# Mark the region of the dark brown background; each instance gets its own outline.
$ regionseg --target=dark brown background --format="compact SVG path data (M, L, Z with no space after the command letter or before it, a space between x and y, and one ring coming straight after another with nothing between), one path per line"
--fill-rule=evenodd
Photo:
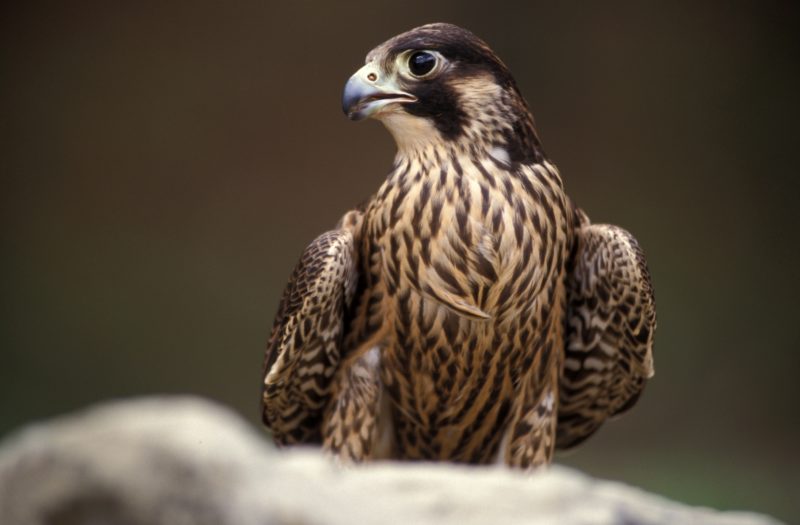
M729 6L612 4L532 3L522 8L495 2L287 3L247 2L192 2L119 5L64 2L1 7L2 111L2 269L0 432L105 398L155 393L195 393L218 399L256 422L262 350L282 286L301 250L315 235L332 226L342 212L377 189L395 151L389 136L377 123L350 124L340 112L340 89L371 47L401 31L432 20L462 24L486 39L512 69L534 110L547 151L561 169L571 195L596 220L617 223L633 231L647 251L658 297L657 374L636 409L561 462L687 501L728 508L752 508L800 520L796 494L800 485L797 314L797 228L798 66L795 51L796 11L768 2Z

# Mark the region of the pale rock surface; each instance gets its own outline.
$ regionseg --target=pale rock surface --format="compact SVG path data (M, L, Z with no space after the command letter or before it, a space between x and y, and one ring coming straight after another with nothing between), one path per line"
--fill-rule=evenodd
M0 443L0 522L4 525L139 525L228 524L232 525L303 524L523 524L669 524L682 523L739 525L778 523L765 516L748 513L725 513L682 505L622 484L593 479L575 471L556 466L535 475L525 475L497 467L478 468L437 464L385 463L341 469L314 450L278 451L234 413L218 405L197 398L150 398L141 400L114 402L22 430Z

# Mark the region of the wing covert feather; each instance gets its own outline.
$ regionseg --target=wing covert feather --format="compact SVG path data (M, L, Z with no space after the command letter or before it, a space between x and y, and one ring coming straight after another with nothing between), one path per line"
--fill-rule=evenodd
M321 413L328 399L330 383L339 363L345 312L351 302L357 280L354 229L345 226L319 235L304 251L290 278L282 296L266 351L263 373L262 418L278 444L288 444L319 441Z
M557 438L557 448L564 449L577 445L596 431L604 421L631 408L637 401L647 380L653 375L653 341L656 324L655 304L651 282L644 255L635 238L622 228L605 224L592 225L581 211L575 233L576 245L567 276L568 303L565 360L561 378Z

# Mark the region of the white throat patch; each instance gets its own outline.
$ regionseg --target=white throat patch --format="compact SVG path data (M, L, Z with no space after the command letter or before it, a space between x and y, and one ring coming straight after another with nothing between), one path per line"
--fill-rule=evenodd
M429 119L408 114L401 110L381 114L380 119L388 130L392 135L400 151L406 153L410 153L414 151L424 150L432 144L438 143L442 141L441 135L434 125Z

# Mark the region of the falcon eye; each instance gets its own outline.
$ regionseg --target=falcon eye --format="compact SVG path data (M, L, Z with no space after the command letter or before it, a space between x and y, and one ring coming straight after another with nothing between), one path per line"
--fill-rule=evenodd
M423 51L413 53L409 58L408 66L411 73L417 77L422 77L430 73L435 68L437 61L436 56L431 53Z

